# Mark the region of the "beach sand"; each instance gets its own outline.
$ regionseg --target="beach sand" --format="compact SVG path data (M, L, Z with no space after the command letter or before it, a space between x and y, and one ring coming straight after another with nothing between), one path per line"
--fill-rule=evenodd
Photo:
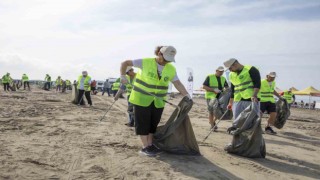
M53 91L43 91L34 87L32 92L24 91L5 93L1 88L0 95L0 179L174 179L260 179L320 179L320 111L300 109L292 109L292 114L282 130L274 129L279 133L275 135L263 135L266 141L267 155L265 159L250 159L226 153L223 149L226 144L231 142L232 136L225 131L231 124L231 120L220 122L218 132L213 132L203 144L202 139L209 133L209 127L206 104L204 98L195 98L193 107L189 114L200 149L201 156L184 156L164 153L156 157L139 156L138 152L141 148L141 142L135 134L134 129L124 125L127 121L127 103L125 99L119 99L113 106L101 123L99 120L113 102L113 98L99 95L92 96L94 107L80 107L71 103L71 92L64 94ZM171 105L166 105L161 122L162 123L170 116L174 109ZM177 97L170 101L176 104L180 101L182 97ZM266 118L262 119L262 128L266 123Z

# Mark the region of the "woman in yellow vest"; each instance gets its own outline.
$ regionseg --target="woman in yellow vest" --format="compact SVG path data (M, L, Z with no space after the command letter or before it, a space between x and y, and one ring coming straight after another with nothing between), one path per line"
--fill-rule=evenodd
M140 136L143 147L138 153L149 156L153 156L161 152L158 148L153 145L153 136L160 121L165 104L164 99L166 99L169 83L172 82L177 90L184 96L189 96L185 88L178 78L175 67L171 64L175 61L176 49L172 46L158 46L155 50L156 58L147 58L124 61L121 65L121 82L126 85L128 82L126 75L126 68L129 66L133 66L139 69L130 96L129 102L133 104L134 106L135 126L136 134ZM153 97L149 94L155 95Z
M276 95L279 99L283 99L281 97L275 90L276 85L274 79L275 81L276 73L274 72L270 72L266 77L266 79L261 80L261 87L259 92L260 96L260 107L261 113L264 113L266 110L269 115L270 115L268 120L267 125L265 128L265 132L268 134L276 134L276 132L270 127L273 125L277 115L276 111L276 107L275 100L273 95Z
M219 98L220 94L224 87L228 87L228 84L225 78L225 77L222 76L224 72L224 68L221 66L219 66L216 70L215 74L209 74L203 84L203 89L206 90L205 96L206 102L207 100L207 105L209 113L209 122L211 126L212 129L216 131L218 128L215 123L215 122L217 118L214 116L213 111L214 111L213 104L214 100Z

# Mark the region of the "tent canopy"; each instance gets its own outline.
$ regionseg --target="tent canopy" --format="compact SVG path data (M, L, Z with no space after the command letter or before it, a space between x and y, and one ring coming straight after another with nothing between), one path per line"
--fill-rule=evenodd
M320 91L311 86L310 86L305 89L298 91L293 91L293 94L298 95L305 95L312 96L316 96L320 97Z
M291 90L292 92L299 91L297 88L293 87L291 87Z

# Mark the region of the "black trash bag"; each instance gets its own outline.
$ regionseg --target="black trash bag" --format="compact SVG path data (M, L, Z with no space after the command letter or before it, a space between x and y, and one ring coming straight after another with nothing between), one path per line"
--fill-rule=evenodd
M233 138L231 143L225 146L224 150L228 152L228 153L237 154L237 155L252 158L265 158L266 154L266 148L264 139L262 135L263 133L261 127L261 119L257 110L257 105L252 104L243 111L237 118L238 122L237 127L234 127L233 131L231 131Z
M222 92L219 98L214 100L213 103L213 112L214 116L218 119L220 119L224 113L228 110L227 108L229 101L231 97L231 90L232 89L228 88L226 90ZM233 116L232 111L228 111L226 115L221 119L223 120L231 120Z
M290 114L290 110L288 102L284 99L279 99L276 103L276 107L277 115L275 120L274 125L276 128L280 129L285 125L286 121L289 117L291 113Z
M79 102L78 101L78 96L79 92L77 88L77 84L73 84L72 88L71 101L73 104L77 104L77 106ZM82 100L82 104L79 105L84 105L85 104L83 98Z
M197 141L195 137L193 129L189 118L188 113L192 107L193 103L188 97L184 97L181 101L178 106L180 107L180 112L177 107L176 109L165 124L166 125L158 126L158 127L154 135L153 143L160 149L167 152L182 155L200 155L200 152Z

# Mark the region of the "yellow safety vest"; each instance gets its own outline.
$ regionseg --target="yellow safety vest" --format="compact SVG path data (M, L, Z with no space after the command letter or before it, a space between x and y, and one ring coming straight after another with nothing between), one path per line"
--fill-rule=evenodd
M112 88L113 91L119 90L119 88L121 83L119 81L118 83L118 79L117 81L113 83Z
M210 76L209 74L209 87L214 89L218 89L218 82L217 78L215 74L211 74ZM205 99L215 99L217 95L218 94L214 94L216 93L210 91L206 91L205 95ZM224 85L226 80L225 77L221 76L220 77L222 88Z
M62 85L62 79L56 79L56 85Z
M167 63L164 67L162 72L160 80L157 71L157 63L155 58L146 58L142 60L142 70L139 70L136 75L136 79L133 86L130 97L129 102L136 105L147 107L154 101L155 107L158 108L163 108L165 105L164 101L166 98L169 84L173 79L176 73L176 69L171 63Z
M5 74L2 78L2 83L9 83L10 81L10 76L6 75Z
M275 100L273 96L275 88L275 81L272 82L271 86L270 86L268 81L266 79L262 79L264 80L261 80L261 87L259 93L260 98L260 102L268 102L275 103Z
M128 83L126 85L126 92L127 96L130 96L133 86L135 79L135 78L131 81L130 75L129 77L127 74L126 78L127 76Z
M234 86L234 102L239 102L242 98L244 99L248 99L252 97L254 93L254 88L252 80L250 76L249 71L250 70L252 66L245 65L243 69L239 75L235 72L231 72L230 75L230 80L231 82Z
M90 76L86 76L84 80L84 90L87 91L91 91L91 87L89 82L91 78ZM77 88L78 90L80 88L80 84L81 80L83 77L81 74L78 79L78 83Z
M293 93L292 92L288 93L290 92L286 90L285 92L284 90L284 95L283 96L287 101L289 104L293 102L293 97L292 99Z
M27 75L23 75L22 78L22 82L30 81L29 80L29 79Z

